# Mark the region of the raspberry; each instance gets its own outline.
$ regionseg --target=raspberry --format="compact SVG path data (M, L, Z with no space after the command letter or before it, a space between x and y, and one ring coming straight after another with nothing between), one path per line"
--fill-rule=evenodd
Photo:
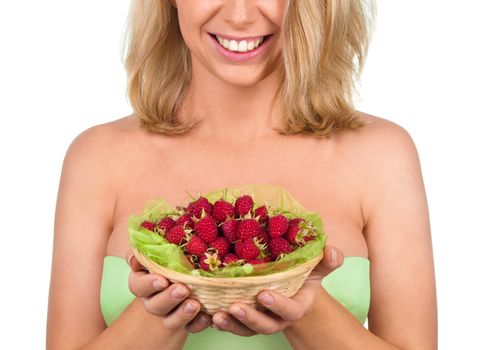
M236 213L239 217L243 217L246 214L250 212L250 211L253 207L254 203L252 197L249 195L243 195L236 199L235 203L235 207Z
M238 257L242 259L249 260L257 258L261 254L262 248L261 244L256 243L254 238L248 238L248 239L235 243L235 251Z
M199 198L189 204L187 208L187 213L191 215L189 216L194 216L197 218L201 218L203 209L207 215L211 215L213 210L213 204L210 203L206 197L204 197L200 196Z
M164 217L157 225L157 229L158 229L160 234L163 235L164 235L171 230L170 229L176 225L176 224L175 220L170 217Z
M235 264L239 264L239 260L240 261L236 255L232 253L229 253L225 255L223 261L223 265Z
M256 236L259 240L260 243L268 243L269 239L269 237L268 233L266 229L262 227L260 227L258 235Z
M283 237L291 244L294 245L298 245L298 234L300 230L299 226L297 225L289 225L289 227Z
M229 242L233 243L238 240L237 232L238 224L238 220L234 219L229 219L222 223L220 227L222 232L224 236Z
M271 257L275 260L284 254L291 253L293 250L291 246L288 241L283 238L274 238L270 240L269 244L269 248L271 255Z
M151 231L154 231L156 227L156 224L155 224L151 222L146 220L141 223L141 226Z
M166 239L171 243L175 244L180 245L182 241L186 239L187 235L191 232L191 229L186 229L181 225L175 225L177 226L173 226L165 236Z
M194 229L199 237L204 241L208 243L212 242L216 239L218 234L218 230L217 225L213 217L209 215L207 215L195 223Z
M240 240L244 240L250 238L256 237L259 233L260 229L260 225L259 224L255 219L249 218L250 219L245 219L241 220L238 226L237 232L237 236L238 236Z
M217 251L220 257L222 258L227 255L230 250L230 244L228 240L224 237L219 237L212 241L209 245L210 248L215 248Z
M175 224L186 224L187 227L194 228L194 222L191 217L190 214L186 213L182 215L177 219Z
M290 243L295 246L301 246L305 245L307 241L313 240L316 234L316 227L313 226L312 223L306 223L304 219L300 218L290 219L288 229L283 237Z
M249 262L250 264L255 265L270 262L272 261L272 258L269 256L265 256L267 257L261 258L251 259Z
M199 260L199 264L202 269L206 271L213 270L217 269L221 264L218 254L214 253L212 254L208 253L204 253L206 254L200 256Z
M206 244L200 237L196 236L192 236L186 246L186 252L190 254L198 256L198 257L204 254L208 248Z
M224 222L227 218L228 217L232 217L232 219L235 215L235 209L233 205L222 199L220 199L214 203L212 215L216 222L219 223Z
M289 223L288 224L288 220L283 214L279 214L277 215L269 218L267 227L269 232L269 237L274 238L281 237L287 231Z
M255 217L259 216L258 222L263 225L264 225L267 223L268 219L268 214L267 209L265 205L264 205L262 206L261 206L256 209L255 208L254 215Z

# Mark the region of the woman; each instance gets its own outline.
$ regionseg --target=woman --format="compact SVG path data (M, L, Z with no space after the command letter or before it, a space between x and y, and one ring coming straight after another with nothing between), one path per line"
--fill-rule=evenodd
M363 1L322 0L134 0L126 62L129 78L129 93L134 115L85 130L70 145L64 162L57 204L47 334L47 348L204 349L219 347L271 349L435 349L437 344L436 297L428 209L418 156L412 139L404 129L389 121L354 110L351 101L353 82L362 67L367 49L369 25ZM267 183L285 186L305 207L322 215L329 242L323 262L314 270L299 293L290 299L273 291L261 292L258 299L270 312L260 312L234 302L229 313L219 312L211 317L199 311L201 304L188 296L188 287L180 283L171 284L162 276L145 272L129 252L127 217L141 210L146 200L164 196L170 203L185 204L188 199L185 191L204 193L215 188L234 187L248 183ZM362 325L368 315L368 329Z

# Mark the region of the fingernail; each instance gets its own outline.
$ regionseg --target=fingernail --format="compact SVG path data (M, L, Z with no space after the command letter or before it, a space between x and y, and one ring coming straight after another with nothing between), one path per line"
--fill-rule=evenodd
M209 322L211 318L210 317L206 315L202 315L199 320L199 321L201 324L205 324Z
M132 254L132 256L131 254L127 260L127 264L131 267L132 267L132 259L134 258L134 254Z
M337 259L337 253L335 249L331 249L331 262L335 262Z
M263 304L272 305L274 302L274 298L268 293L264 293L259 295L259 302L260 300Z
M218 317L215 317L215 323L220 326L224 327L228 325L228 322L224 317L220 316L216 316Z
M192 303L187 303L184 309L184 310L186 314L191 314L196 310L196 306Z
M186 295L186 291L179 287L177 287L171 292L171 296L176 299L178 299L182 298Z
M152 284L154 288L154 289L158 290L162 290L165 286L159 279L157 279L153 281Z
M229 311L233 312L231 313L233 314L239 318L244 318L245 316L245 312L242 308L238 307L236 307Z

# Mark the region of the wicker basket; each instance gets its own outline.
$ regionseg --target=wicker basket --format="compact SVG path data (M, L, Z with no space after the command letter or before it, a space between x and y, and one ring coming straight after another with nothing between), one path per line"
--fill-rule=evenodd
M256 297L259 292L265 289L274 290L286 296L291 297L299 290L310 273L313 269L322 259L323 253L308 261L298 266L282 272L259 276L239 277L230 278L195 276L185 274L163 267L141 254L137 249L133 248L134 254L138 261L152 273L157 273L162 275L170 281L183 283L189 287L190 291L190 296L198 300L202 305L201 310L211 315L219 311L228 311L229 306L234 302L239 301L259 310L266 310L258 301Z

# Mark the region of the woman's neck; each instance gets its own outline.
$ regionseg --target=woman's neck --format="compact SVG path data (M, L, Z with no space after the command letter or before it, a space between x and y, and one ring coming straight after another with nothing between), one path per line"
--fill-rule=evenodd
M276 132L271 129L277 125L277 121L280 114L277 102L273 107L273 99L279 87L282 71L276 70L259 82L250 86L239 86L225 82L213 75L198 64L193 65L192 81L180 112L184 116L193 116L204 121L194 131L193 136L207 138L216 139L234 144L245 143L258 138L267 136Z

